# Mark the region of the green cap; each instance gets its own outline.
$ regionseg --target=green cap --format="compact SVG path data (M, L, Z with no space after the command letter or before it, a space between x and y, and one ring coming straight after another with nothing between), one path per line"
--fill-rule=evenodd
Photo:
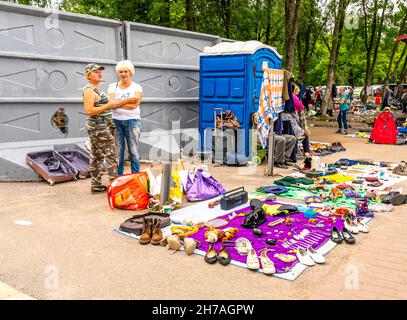
M92 63L88 64L85 68L85 73L86 75L91 72L99 70L103 70L106 68L103 66L99 65L95 63Z

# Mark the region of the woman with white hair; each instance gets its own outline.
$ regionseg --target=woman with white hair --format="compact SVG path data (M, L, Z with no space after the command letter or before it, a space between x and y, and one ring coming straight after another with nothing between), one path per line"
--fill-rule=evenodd
M142 98L142 87L131 80L136 71L131 61L127 60L119 62L116 66L116 71L119 78L118 82L110 84L108 91L109 98L117 100L133 97L137 98L139 102L132 104L128 104L120 108L112 110L113 116L113 120L116 126L116 146L119 158L118 175L122 175L124 171L125 149L126 144L129 151L131 164L131 173L140 172L140 166L138 146L141 128L140 103Z

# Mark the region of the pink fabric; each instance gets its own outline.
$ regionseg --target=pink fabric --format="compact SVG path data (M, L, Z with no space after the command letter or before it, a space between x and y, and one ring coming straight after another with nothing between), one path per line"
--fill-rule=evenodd
M299 112L303 110L304 108L304 106L297 96L298 95L293 94L294 105L296 112Z

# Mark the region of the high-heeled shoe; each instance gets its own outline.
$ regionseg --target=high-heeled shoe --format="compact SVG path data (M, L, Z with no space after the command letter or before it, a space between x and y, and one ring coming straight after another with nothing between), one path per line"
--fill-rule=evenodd
M218 258L218 256L216 250L215 250L213 245L211 244L204 258L205 262L210 263L208 264L213 264L217 262Z
M334 242L339 244L342 243L343 239L343 237L337 228L338 227L333 227L333 228L331 232L331 240Z
M174 250L174 252L178 251L182 246L182 245L178 236L176 235L171 235L166 238L167 240L168 249L173 250Z
M260 259L263 273L267 275L271 275L275 273L276 271L274 263L273 263L267 255L267 252L271 251L267 249L263 250L262 249Z
M186 238L183 239L185 251L187 255L192 255L197 245L196 241L194 239L186 237Z
M260 267L260 263L257 255L255 250L253 248L249 251L246 262L248 269L253 270L258 270Z
M342 232L342 236L345 242L349 244L354 244L356 240L355 239L349 230L345 227L343 227Z
M225 266L229 264L231 261L231 259L228 251L227 250L224 246L221 246L221 247L218 254L218 259L219 263Z

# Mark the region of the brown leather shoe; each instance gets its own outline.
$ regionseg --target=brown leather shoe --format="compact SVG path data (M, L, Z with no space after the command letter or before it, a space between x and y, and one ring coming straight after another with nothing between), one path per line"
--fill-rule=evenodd
M155 219L153 226L151 242L151 244L156 245L160 244L160 242L163 238L163 236L161 226L161 222L159 219Z
M152 232L152 220L150 219L145 219L144 217L143 222L143 228L142 233L140 237L139 243L142 244L147 244L151 242Z

